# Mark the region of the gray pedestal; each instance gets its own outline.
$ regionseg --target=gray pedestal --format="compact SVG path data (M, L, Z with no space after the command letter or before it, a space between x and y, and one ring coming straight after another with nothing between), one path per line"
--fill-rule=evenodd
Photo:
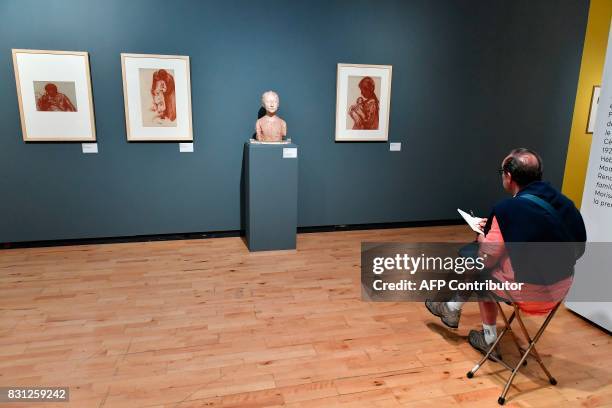
M247 244L250 251L296 249L297 209L297 181L298 168L297 157L290 157L293 153L297 153L297 144L257 144L245 143L244 149L245 161L245 223Z

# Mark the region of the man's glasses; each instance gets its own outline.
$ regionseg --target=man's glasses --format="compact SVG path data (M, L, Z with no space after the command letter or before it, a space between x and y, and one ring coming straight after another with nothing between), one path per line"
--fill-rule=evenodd
M500 169L497 169L498 174L501 175L506 171L502 168L498 168Z

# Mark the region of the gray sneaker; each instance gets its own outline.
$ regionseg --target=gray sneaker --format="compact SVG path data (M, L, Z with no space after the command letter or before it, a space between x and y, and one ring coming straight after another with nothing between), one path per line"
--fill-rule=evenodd
M469 344L475 349L479 351L484 354L486 354L492 346L485 341L484 331L470 330L468 337ZM491 354L490 357L494 357L499 360L503 359L499 350L499 346L496 347Z
M445 302L437 302L426 300L425 305L429 312L438 317L440 317L442 322L447 326L451 328L458 328L460 318L461 314L461 310L456 311L450 310Z

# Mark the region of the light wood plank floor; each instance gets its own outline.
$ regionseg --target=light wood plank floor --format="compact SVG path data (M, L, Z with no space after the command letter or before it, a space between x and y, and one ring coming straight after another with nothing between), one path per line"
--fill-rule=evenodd
M367 303L360 300L359 279L360 241L452 241L472 238L464 226L299 234L297 251L249 253L240 238L0 250L0 386L70 386L70 404L30 404L36 406L112 408L137 407L359 407L494 407L506 374L494 364L487 364L472 381L464 377L479 356L466 342L466 334L479 323L477 304L466 305L459 330L447 330L418 303ZM612 406L612 346L609 336L564 309L559 312L539 344L540 353L560 384L550 387L535 363L530 363L524 373L518 375L506 406L525 407ZM502 349L509 359L514 351L509 342ZM541 321L528 319L531 330Z

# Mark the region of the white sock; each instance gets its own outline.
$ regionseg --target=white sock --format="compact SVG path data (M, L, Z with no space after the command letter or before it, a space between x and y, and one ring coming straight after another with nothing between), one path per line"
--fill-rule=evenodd
M449 301L447 302L446 303L447 307L452 311L457 311L461 310L463 305L466 302L454 301Z
M484 334L485 340L487 344L491 344L496 340L497 336L497 331L496 326L495 324L491 325L485 324L483 323Z

